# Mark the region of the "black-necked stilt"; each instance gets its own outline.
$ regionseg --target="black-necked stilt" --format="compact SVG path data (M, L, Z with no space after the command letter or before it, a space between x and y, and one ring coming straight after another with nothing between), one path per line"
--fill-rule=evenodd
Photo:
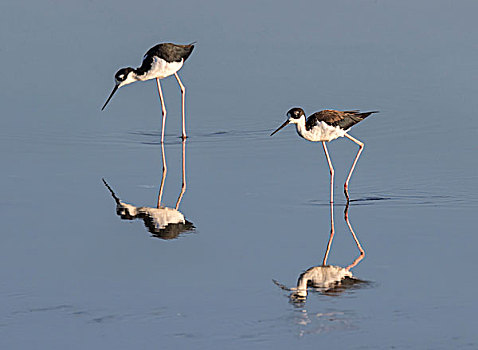
M120 200L106 181L102 179L104 184L110 192L116 203L116 213L121 219L126 220L142 219L145 225L155 238L170 239L177 238L180 234L192 232L195 230L195 226L185 218L183 214L177 208L165 207L166 206L150 207L144 206L138 207L134 205L126 203Z
M303 109L298 107L290 109L287 113L288 119L276 130L271 135L271 136L289 124L296 124L297 133L306 140L314 142L322 142L323 148L326 156L330 171L331 178L330 185L330 202L333 202L333 191L334 171L330 157L325 143L340 137L346 137L360 146L359 150L356 156L344 185L344 192L349 202L348 188L348 184L356 164L365 144L346 133L350 128L364 119L373 113L379 113L376 111L366 112L362 113L356 110L350 111L325 110L314 113L306 119Z
M158 91L162 109L162 129L161 142L164 142L164 133L166 114L166 109L160 83L160 80L174 74L181 90L182 100L182 138L186 139L185 122L185 88L180 79L177 73L183 65L186 60L191 54L194 48L193 43L188 45L179 45L171 43L162 43L153 47L144 55L142 63L140 67L135 69L130 67L120 69L115 75L115 86L102 109L103 110L119 87L138 81L143 81L152 79L156 79Z
M333 204L331 201L330 206L331 230L324 257L321 265L311 267L301 274L297 282L297 286L293 288L289 288L273 279L273 282L284 290L292 291L289 298L294 302L305 302L308 292L308 287L311 287L320 292L333 295L338 293L349 287L351 287L357 283L363 283L365 282L353 276L351 269L358 265L359 262L364 259L365 253L353 229L349 220L348 213L349 203L347 203L344 213L344 218L360 253L360 254L352 263L345 267L333 265L328 265L327 261L335 233L334 225Z

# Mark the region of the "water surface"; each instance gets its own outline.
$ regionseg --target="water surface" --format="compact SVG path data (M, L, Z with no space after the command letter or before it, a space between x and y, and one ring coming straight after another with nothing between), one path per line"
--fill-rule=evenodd
M307 2L268 2L227 4L219 1L158 3L147 1L134 5L109 1L98 3L5 3L0 6L3 87L0 99L3 115L0 131L2 234L0 248L0 347L4 349L165 348L279 348L324 346L346 348L476 348L477 282L472 269L477 263L474 215L477 209L476 111L477 3L469 1L385 2L381 1ZM366 145L350 184L349 218L366 256L352 271L366 286L332 294L310 291L304 304L289 303L289 292L276 287L272 279L292 288L303 271L322 263L330 232L328 168L321 146L300 140L291 126L271 138L268 134L285 120L285 113L291 106L302 106L308 114L323 108L381 110L350 131ZM139 65L142 54L155 43L163 41L185 42L198 41L196 49L179 74L187 90L186 190L178 209L196 229L168 240L155 238L141 219L124 221L116 213L116 204L101 178L105 178L122 202L155 209L162 178L160 135L160 107L153 81L121 88L105 111L99 111L113 85L113 75L120 66ZM358 147L346 139L328 145L336 172L335 234L327 263L347 267L357 256L357 247L343 218L344 200L341 188ZM162 82L168 110L165 150L168 167L161 204L174 209L182 187L182 144L180 138L180 92L173 78Z

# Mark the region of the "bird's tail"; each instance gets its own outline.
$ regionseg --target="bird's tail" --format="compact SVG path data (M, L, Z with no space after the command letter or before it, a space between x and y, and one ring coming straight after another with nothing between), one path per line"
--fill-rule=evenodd
M183 48L185 52L184 53L183 58L185 62L194 50L194 43L196 43L197 42L193 42L189 44L184 46Z
M356 115L363 119L364 119L372 114L377 113L379 113L379 111L372 111L368 112L362 112L356 113Z

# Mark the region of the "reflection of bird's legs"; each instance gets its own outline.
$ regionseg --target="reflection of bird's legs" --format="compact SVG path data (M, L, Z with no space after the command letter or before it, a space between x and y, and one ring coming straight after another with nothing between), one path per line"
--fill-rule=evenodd
M164 141L164 135L166 116L166 109L162 92L159 78L156 78L158 91L159 96L161 104L162 110L162 126L161 139L161 143L165 142Z
M333 191L334 175L334 171L330 157L325 143L326 142L322 141L323 148L326 156L330 171L330 202L333 203Z
M180 194L176 203L176 210L178 210L179 206L179 205L186 190L186 172L185 168L186 148L186 139L183 139L182 144L182 186Z
M174 74L179 85L181 90L182 106L182 139L184 140L187 136L186 137L185 122L185 92L186 92L185 88L180 79L177 73L174 73Z
M348 184L353 172L359 157L364 147L364 143L358 140L347 134L344 135L352 141L359 145L359 150L355 158L347 178L346 181L344 185L344 192L347 200L347 204L349 202L348 185Z
M331 228L330 235L326 250L322 264L324 266L326 266L327 262L327 260L330 250L335 231L334 228L333 208L333 204L334 203L330 202L330 210L331 224Z
M344 213L344 217L347 224L355 242L360 252L360 255L356 258L352 264L346 267L346 270L349 270L354 267L364 258L365 254L365 252L362 247L350 223L348 216L348 210L349 206L348 202L347 202Z
M157 208L160 208L161 206L161 200L163 192L164 185L167 172L167 168L165 154L164 147L164 143L161 143L162 165L163 163L162 173L162 177L160 186L160 190L158 196L157 204Z

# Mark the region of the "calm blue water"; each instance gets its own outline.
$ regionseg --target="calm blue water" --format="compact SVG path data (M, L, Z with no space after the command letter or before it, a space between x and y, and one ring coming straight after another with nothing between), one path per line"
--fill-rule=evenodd
M112 2L64 3L31 1L0 4L0 29L2 73L0 152L2 168L0 185L2 221L0 252L0 347L4 349L167 348L288 348L292 347L389 348L477 349L476 256L477 239L474 218L478 206L476 140L478 25L475 19L478 3L471 1L385 2L381 1L224 3L219 1L195 2ZM349 220L365 251L365 257L351 272L366 284L331 295L310 291L305 304L290 303L288 291L278 288L271 279L293 288L302 271L321 264L330 234L329 173L321 146L300 140L291 126L271 138L269 134L285 120L285 113L291 106L302 106L308 114L324 108L380 110L350 132L366 145L350 184ZM105 111L99 111L113 86L113 75L119 67L139 65L143 54L156 43L166 41L185 43L197 40L196 50L179 73L187 89L186 191L178 209L196 228L169 241L153 237L141 219L126 221L116 215L116 204L100 179L105 178L123 203L155 208L162 174L160 136L160 106L153 81L121 88ZM341 188L358 147L343 138L328 145L336 173L335 234L327 263L345 267L357 259L358 251L343 216L345 202ZM165 151L168 168L162 203L173 208L181 190L180 91L174 78L162 82L168 113Z

